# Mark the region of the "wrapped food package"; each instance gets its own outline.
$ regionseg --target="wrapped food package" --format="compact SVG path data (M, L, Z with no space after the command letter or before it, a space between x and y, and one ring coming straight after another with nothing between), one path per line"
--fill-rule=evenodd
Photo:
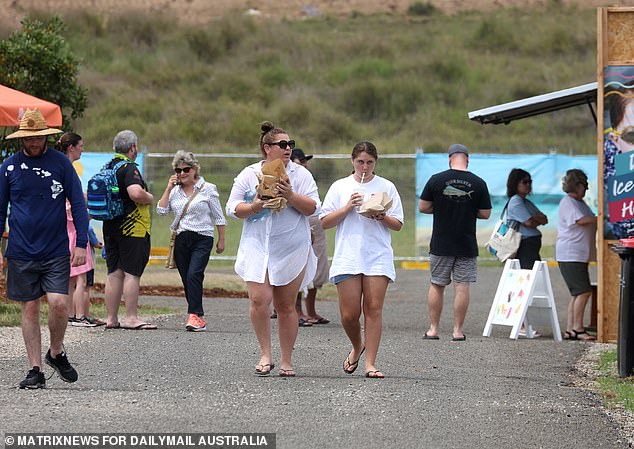
M385 191L372 194L372 196L359 207L359 214L360 214L366 217L370 217L375 215L379 213L386 212L392 205L392 201Z
M259 183L256 189L257 194L262 200L266 201L264 207L273 211L276 212L286 207L287 199L278 196L278 192L277 185L280 180L289 180L282 160L278 159L273 161L263 163L262 168L262 175L258 174Z

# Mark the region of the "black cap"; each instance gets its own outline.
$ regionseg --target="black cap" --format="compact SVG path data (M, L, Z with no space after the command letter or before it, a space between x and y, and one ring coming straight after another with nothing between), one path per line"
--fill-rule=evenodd
M461 144L453 144L449 146L448 151L448 156L450 157L454 154L458 153L462 153L468 156L468 150L466 146Z
M299 159L298 160L302 161L307 161L313 158L313 155L310 155L306 156L303 151L303 150L299 148L292 149L291 160Z

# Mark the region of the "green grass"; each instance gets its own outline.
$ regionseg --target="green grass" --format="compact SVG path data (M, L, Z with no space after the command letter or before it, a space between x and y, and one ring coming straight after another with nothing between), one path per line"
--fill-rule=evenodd
M380 14L339 17L326 16L278 23L235 15L200 26L186 25L156 14L101 17L88 11L66 16L68 39L83 63L80 80L89 92L89 105L83 118L75 124L90 149L109 150L112 137L120 128L133 128L151 151L171 151L180 146L199 152L255 150L258 137L258 122L267 119L283 126L310 152L348 152L358 139L375 140L381 152L408 152L419 146L427 151L443 151L449 141L463 141L479 152L543 152L554 148L562 152L594 153L594 123L585 107L523 120L508 126L481 126L466 119L469 111L591 81L596 78L596 11L551 3L548 7L529 9L502 8L485 12L464 12L449 16L430 9L428 3L414 2L409 15Z
M0 326L19 326L21 322L21 306L14 302L6 303L0 301ZM165 315L177 313L176 309L164 307L158 307L147 305L138 305L139 315L148 316ZM102 318L106 316L105 305L101 302L97 302L91 305L91 314ZM46 325L48 318L48 305L42 302L40 309L40 325Z
M371 139L382 155L389 153L414 153L417 147L427 152L445 151L450 142L464 142L476 153L543 153L554 150L564 153L595 154L595 126L586 106L518 121L508 126L484 126L468 121L467 112L580 84L596 79L596 14L594 8L582 9L551 2L544 8L523 9L505 8L484 12L468 11L449 16L431 8L429 2L413 2L408 15L384 14L317 17L276 23L234 14L203 25L183 25L159 14L129 14L102 16L87 11L65 15L68 41L82 61L80 82L88 91L88 106L83 117L73 125L84 138L87 151L110 151L113 136L120 129L134 129L146 151L172 153L181 148L198 153L258 153L259 123L268 119L286 129L307 154L350 153L355 142ZM416 202L414 160L380 160L377 173L395 182L404 202L405 226L392 236L396 256L417 256L413 221ZM238 159L205 160L201 174L218 186L224 207L234 176L252 160ZM331 182L350 173L349 160L315 159L310 164L323 198ZM148 161L144 173L157 200L170 173L170 158ZM167 246L170 219L153 217L152 245ZM243 223L229 219L226 255L235 255Z
M601 376L597 379L604 397L609 403L617 403L621 405L631 412L634 412L634 381L633 377L623 378L618 377L617 354L616 349L612 351L607 351L601 354L598 368Z

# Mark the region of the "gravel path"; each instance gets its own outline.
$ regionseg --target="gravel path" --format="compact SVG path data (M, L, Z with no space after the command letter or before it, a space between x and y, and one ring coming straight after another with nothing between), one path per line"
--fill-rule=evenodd
M205 303L210 329L207 333L194 334L183 331L183 315L159 318L157 331L138 331L70 328L66 342L67 352L81 374L77 384L65 384L55 376L48 381L46 390L26 391L15 388L27 369L19 329L0 329L3 352L0 358L0 432L276 432L279 448L391 447L422 448L486 447L491 448L628 448L631 431L602 409L598 395L574 382L579 378L577 364L588 345L576 342L555 343L548 335L536 340L509 340L508 330L496 328L489 339L481 336L501 270L483 269L473 295L465 330L467 342L450 342L451 301L447 301L440 341L426 341L421 338L427 324L425 301L429 272L399 270L399 280L389 290L384 315L384 333L378 364L388 377L382 381L364 379L361 368L352 377L343 373L340 366L350 347L338 321L336 302L319 302L318 311L334 321L328 325L301 328L294 355L297 379L259 378L252 375L257 359L257 347L248 317L248 301L243 299L209 299ZM557 270L551 270L561 324L565 322L567 294ZM147 298L143 301L182 307L182 298ZM274 353L279 359L279 348L275 342Z

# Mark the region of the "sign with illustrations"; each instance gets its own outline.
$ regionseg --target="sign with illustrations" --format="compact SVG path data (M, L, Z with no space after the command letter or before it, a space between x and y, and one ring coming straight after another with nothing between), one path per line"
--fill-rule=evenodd
M490 337L493 325L508 326L512 328L510 338L518 339L522 323L525 327L525 333L528 338L533 338L534 334L533 326L548 327L552 329L553 338L557 341L562 341L555 305L552 287L546 262L537 261L532 270L521 269L518 259L506 260L506 262L484 330L483 336Z

